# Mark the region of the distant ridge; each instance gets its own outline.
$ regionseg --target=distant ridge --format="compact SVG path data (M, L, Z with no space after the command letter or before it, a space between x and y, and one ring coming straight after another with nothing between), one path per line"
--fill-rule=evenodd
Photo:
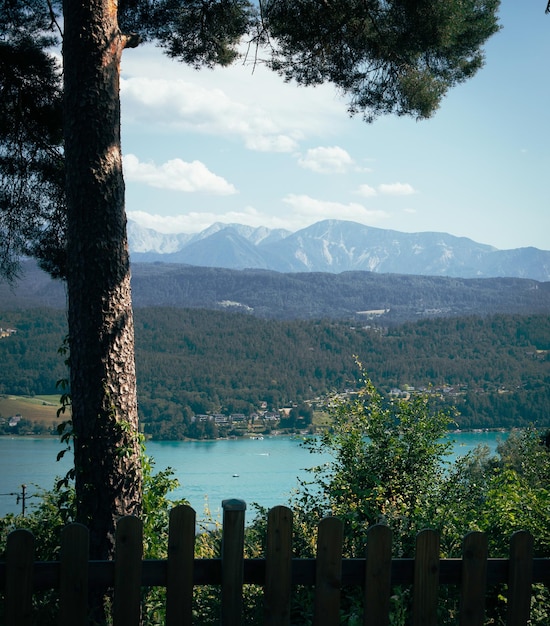
M256 269L238 270L163 263L132 263L132 287L134 308L155 307L195 308L234 311L269 319L344 319L366 324L373 318L384 325L433 317L485 315L498 313L530 315L550 313L550 283L518 278L490 278L476 279L398 274L383 274L361 271L334 273L312 272L284 273ZM66 308L64 284L51 279L32 262L25 262L22 277L12 289L5 283L0 283L0 310L43 307Z
M465 238L437 232L410 233L370 227L353 222L340 220L324 220L293 233L282 229L255 228L236 224L214 224L198 234L165 235L130 221L128 230L132 262L154 262L234 269L262 269L286 273L305 272L319 272L338 273L349 271L364 271L425 276L443 276L465 278L513 277L545 281L550 281L550 252L531 247L508 250L502 250Z

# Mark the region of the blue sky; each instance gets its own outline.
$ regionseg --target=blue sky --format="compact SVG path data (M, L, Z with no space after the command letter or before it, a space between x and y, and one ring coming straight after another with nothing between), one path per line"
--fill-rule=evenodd
M503 0L500 12L502 30L486 44L486 65L473 79L451 90L433 118L420 122L407 118L383 117L370 124L348 116L346 101L331 85L305 89L286 83L263 67L238 62L229 68L197 71L166 57L150 45L125 51L122 69L122 129L128 215L138 223L165 233L198 232L216 222L235 223L294 231L324 219L346 219L371 226L408 232L441 231L505 249L529 246L549 250L550 242L550 15L545 15L546 0Z

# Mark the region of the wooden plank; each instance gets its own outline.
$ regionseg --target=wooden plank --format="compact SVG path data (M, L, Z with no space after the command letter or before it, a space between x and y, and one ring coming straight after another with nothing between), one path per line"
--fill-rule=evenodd
M222 586L221 595L222 599L221 616L221 626L242 626L242 595L244 564L244 530L246 502L236 499L222 501L223 515L222 560Z
M328 517L320 521L318 528L317 547L316 561L317 559L314 607L314 626L335 626L340 623L340 600L342 577L342 561L343 527L342 521L334 517Z
M508 585L507 620L507 626L526 626L530 617L530 608L532 589L533 555L533 537L528 531L518 531L512 536L510 546L510 561Z
M138 626L140 621L141 584L143 541L143 524L137 517L128 516L120 519L117 525L115 541L115 578L113 608L113 626Z
M33 589L38 591L56 588L59 578L59 562L34 562ZM196 559L194 569L194 585L221 584L221 558L214 559ZM91 585L102 587L114 586L114 561L90 561L89 566ZM165 560L148 560L143 563L142 586L165 586L167 565ZM365 572L365 558L355 558L342 560L342 586L363 584ZM315 559L292 559L292 584L313 585L315 580ZM412 584L414 576L414 559L392 559L392 585ZM508 559L500 558L489 558L487 564L487 586L508 582L509 566ZM459 585L461 581L461 559L453 558L440 560L440 585ZM244 563L244 583L264 585L265 581L265 559L247 559ZM541 583L550 586L550 558L534 558L533 563L533 583ZM0 589L4 589L6 584L6 563L0 560Z
M367 533L367 540L365 570L364 599L363 626L388 626L390 613L391 582L392 562L392 532L390 528L384 525L378 524L370 528Z
M166 626L179 626L192 623L193 578L194 574L194 554L196 523L196 513L190 506L181 505L172 509L169 516L169 529L166 590Z
M83 525L74 523L67 526L63 530L61 538L60 563L60 605L59 622L60 626L88 626L88 612L89 530Z
M268 516L264 599L264 625L269 626L290 626L292 569L292 512L288 507L276 506L269 511Z
M5 621L6 626L30 626L32 622L32 605L34 554L34 537L29 531L20 529L12 532L7 536L6 553Z
M487 570L488 545L486 534L479 532L472 532L464 536L462 558L462 576L460 610L460 626L483 626L484 622Z
M439 533L433 530L423 530L417 535L416 546L413 591L413 626L436 626L437 622L438 589L439 581Z

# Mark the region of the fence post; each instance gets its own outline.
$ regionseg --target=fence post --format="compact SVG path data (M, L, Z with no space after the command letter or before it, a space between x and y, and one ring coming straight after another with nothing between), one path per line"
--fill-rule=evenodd
M221 621L222 626L242 626L242 592L244 568L244 528L246 504L243 500L235 499L222 500L223 516L222 559L222 585L221 594L222 598Z
M413 591L413 626L436 626L437 622L438 588L439 582L439 535L437 531L431 530L423 530L417 535L416 544Z
M460 606L460 626L483 626L484 622L488 544L486 535L481 532L470 532L464 537L462 555L462 574Z
M533 537L528 531L518 531L512 535L510 546L508 592L507 615L506 626L526 626L530 617L530 607L532 588L533 560Z
M60 611L59 622L60 626L86 626L88 622L88 592L89 550L89 530L81 524L74 523L67 526L63 529L61 540L60 559Z
M8 535L6 547L6 583L5 612L6 626L30 626L32 622L32 601L34 557L34 538L31 532L26 530L15 530Z
M289 508L282 506L276 506L269 511L267 529L266 570L264 598L264 625L269 626L290 626L292 564L292 512Z
M371 527L367 533L367 545L366 552L363 626L389 626L391 588L392 542L392 530L387 526L378 524Z
M171 510L169 516L169 531L167 563L166 614L166 626L179 626L192 623L192 611L195 535L196 513L189 505L180 505Z
M340 598L342 579L342 555L343 533L343 522L335 517L328 517L321 520L318 526L316 561L316 572L314 614L313 624L317 626L326 625L336 625L340 623Z
M113 626L140 626L141 582L143 543L143 524L139 518L132 516L128 516L120 519L117 524L115 542L115 583L113 605Z

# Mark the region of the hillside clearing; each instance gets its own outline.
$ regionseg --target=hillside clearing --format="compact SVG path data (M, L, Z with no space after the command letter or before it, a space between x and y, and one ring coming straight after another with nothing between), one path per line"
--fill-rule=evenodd
M19 414L24 419L34 423L44 423L47 427L55 428L62 421L63 417L57 418L57 410L60 406L59 399L59 395L50 395L27 397L28 396L0 395L0 417L6 419Z

